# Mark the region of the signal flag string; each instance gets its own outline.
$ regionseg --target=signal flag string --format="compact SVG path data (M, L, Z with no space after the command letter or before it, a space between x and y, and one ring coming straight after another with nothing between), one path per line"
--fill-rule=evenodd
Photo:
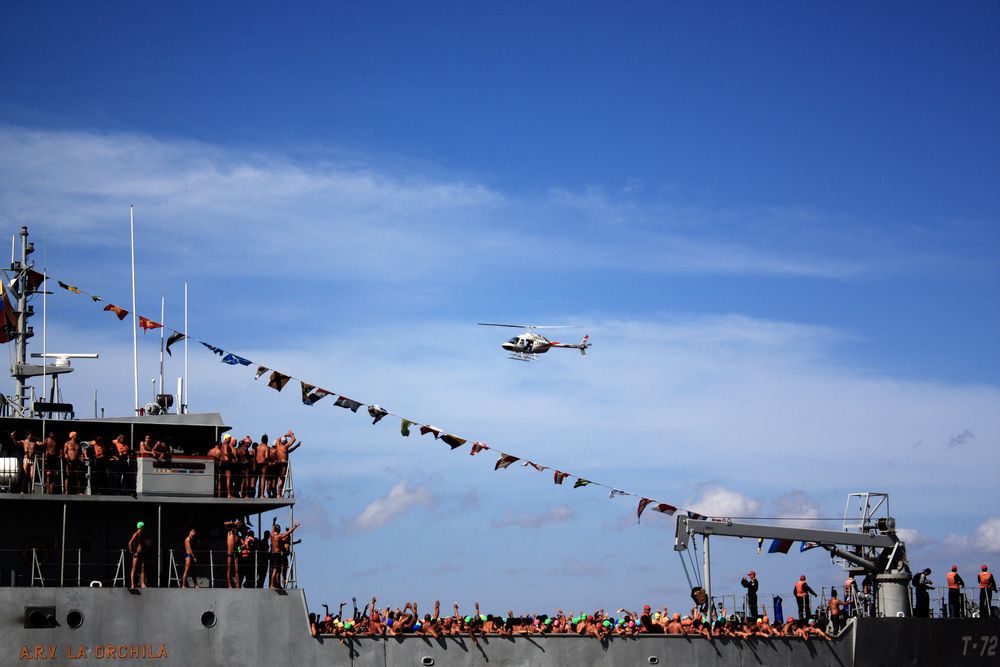
M714 518L693 511L655 500L551 467L494 448L483 442L472 441L470 455L476 455L485 450L493 450L499 453L494 470L504 469L521 460L521 467L531 467L540 472L552 470L555 484L560 485L570 476L576 479L572 487L597 486L608 490L610 499L620 496L629 496L639 498L636 515L638 524L646 508L671 516L680 511L695 519ZM258 380L266 373L270 372L268 386L279 392L292 380L299 382L304 405L311 406L327 396L335 396L334 405L356 412L365 404L340 393L321 388L289 374L258 364L254 379ZM467 444L468 440L431 425L418 422L389 411L377 404L367 404L367 410L375 425L387 415L399 419L401 436L408 437L412 426L418 427L420 435L433 434L435 440L439 440L450 446L453 451ZM170 346L185 339L200 343L227 365L252 366L258 362L253 361L144 317L139 317L140 325L144 332L161 327L170 332L166 344L166 352L170 354ZM56 281L60 287L70 293L87 296L95 303L105 302L103 298L66 282ZM28 290L35 292L47 276L32 269L26 269ZM103 309L116 315L119 320L124 320L130 312L109 302Z

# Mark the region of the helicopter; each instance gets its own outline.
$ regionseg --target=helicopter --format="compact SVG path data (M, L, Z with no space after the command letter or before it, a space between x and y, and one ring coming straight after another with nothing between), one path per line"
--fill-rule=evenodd
M580 350L581 355L585 356L587 348L591 346L589 342L589 335L585 335L579 343L566 343L550 340L535 331L541 329L574 328L580 328L580 325L558 326L547 326L516 324L490 323L476 323L481 326L490 326L526 329L526 331L501 344L502 348L511 353L510 359L525 361L532 361L537 355L545 353L552 348L568 348Z

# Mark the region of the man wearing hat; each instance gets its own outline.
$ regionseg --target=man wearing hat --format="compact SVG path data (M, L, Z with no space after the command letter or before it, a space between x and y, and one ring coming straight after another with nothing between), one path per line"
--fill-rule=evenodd
M759 586L759 581L757 580L755 571L751 570L741 580L741 585L747 589L747 599L748 619L753 620L757 618L757 593Z
M964 616L963 609L961 602L961 589L965 584L958 572L957 566L953 565L950 571L947 575L949 616L953 618L958 618Z
M980 591L980 618L990 618L992 613L992 593L998 590L993 574L988 571L988 566L984 563L981 567L981 571L978 576Z
M139 572L140 576L140 584L141 588L146 588L146 580L144 562L144 551L143 538L144 522L140 521L136 524L136 529L128 543L127 549L132 556L132 564L130 578L130 589L136 589L136 573Z

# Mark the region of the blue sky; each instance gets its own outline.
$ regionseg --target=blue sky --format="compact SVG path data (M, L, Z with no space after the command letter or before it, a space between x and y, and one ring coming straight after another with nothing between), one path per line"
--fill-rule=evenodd
M140 311L154 317L165 292L168 326L180 328L182 281L191 282L191 334L296 377L512 453L666 502L724 515L840 517L848 491L887 490L916 564L943 570L942 557L968 568L1000 553L1000 497L994 480L1000 431L1000 92L1000 11L994 3L882 3L876 7L830 3L467 3L169 4L33 2L0 6L0 217L11 234L27 223L49 273L124 305L129 299L127 204L136 204ZM684 574L670 548L672 526L656 517L634 526L634 502L594 490L560 488L528 468L494 472L489 462L366 420L321 403L309 409L198 350L191 350L192 407L220 411L239 434L295 430L307 443L299 453L302 581L315 603L374 592L387 601L479 600L497 610L685 603ZM101 352L101 370L80 366L67 398L88 405L95 382L108 413L125 414L132 405L129 328L68 294L49 302L48 345ZM762 572L765 589L786 592L801 569L828 586L843 579L821 554L758 558L754 546L736 541L715 549L719 588L730 589L747 566ZM595 345L586 359L556 351L531 365L507 361L497 345L509 333L475 327L477 321L584 324ZM145 388L155 373L156 339L144 337L140 372Z

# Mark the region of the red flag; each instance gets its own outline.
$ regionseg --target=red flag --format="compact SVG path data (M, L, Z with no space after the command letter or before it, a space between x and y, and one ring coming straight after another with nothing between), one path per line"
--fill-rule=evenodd
M2 295L3 318L0 322L0 343L5 343L10 341L14 336L17 326L17 316L7 294L7 290L3 286L2 281L0 281L0 292Z
M641 498L638 505L637 514L637 523L641 523L641 515L646 507L653 502L651 499L645 498Z
M478 442L478 441L472 443L470 455L475 455L481 452L481 451L490 449L486 443Z
M564 479L569 476L569 474L561 471L556 470L554 473L554 483L558 485L562 484Z
M144 333L152 329L161 328L162 324L153 321L143 316L139 316L139 325L144 331Z
M428 433L433 433L435 440L439 437L443 430L434 426L428 425L424 425L420 427L420 434L425 435Z
M542 472L550 468L546 467L548 466L544 466L531 461L527 461L523 464L525 468L526 467L530 466L537 470L537 471Z
M117 316L119 320L123 320L130 312L120 307L113 304L109 304L102 310L112 312Z
M673 506L666 503L659 503L653 507L654 510L671 516L676 512L677 508Z
M36 292L45 280L46 276L32 269L27 269L27 288L29 292Z

